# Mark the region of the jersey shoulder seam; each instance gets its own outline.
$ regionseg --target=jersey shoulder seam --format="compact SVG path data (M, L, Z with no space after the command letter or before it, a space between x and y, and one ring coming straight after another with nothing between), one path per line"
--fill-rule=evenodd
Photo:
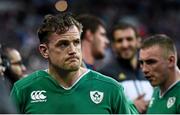
M24 88L29 86L38 80L42 78L41 74L40 76L39 73L41 71L35 71L35 72L27 76L27 77L20 80L15 83L16 88L20 89L18 88L23 89L24 89Z
M91 73L97 76L98 77L92 77L92 79L95 79L102 82L105 82L116 87L122 87L122 85L114 79L108 76L102 74L98 72L91 70ZM101 79L101 77L105 78L106 79Z

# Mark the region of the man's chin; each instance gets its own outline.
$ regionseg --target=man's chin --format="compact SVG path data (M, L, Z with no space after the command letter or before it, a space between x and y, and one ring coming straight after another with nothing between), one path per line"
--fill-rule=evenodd
M131 60L133 58L127 57L122 58L125 60Z
M72 65L74 66L69 66L67 69L71 71L77 71L80 67L80 65Z
M122 56L121 58L125 60L131 60L132 58L132 56Z
M104 58L105 56L105 54L98 54L100 55L96 55L95 58L96 60L100 60Z
M152 86L155 87L159 85L155 83L151 83Z

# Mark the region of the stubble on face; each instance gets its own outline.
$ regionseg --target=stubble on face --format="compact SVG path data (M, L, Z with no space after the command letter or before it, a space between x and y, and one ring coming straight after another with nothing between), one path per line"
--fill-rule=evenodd
M120 29L115 31L113 35L114 36L114 40L113 47L119 58L126 60L130 60L133 59L133 58L135 55L137 51L138 45L138 41L136 37L135 32L132 30L134 29L129 28L122 30Z
M49 63L55 68L61 70L75 71L78 70L81 64L82 57L81 50L80 34L77 28L78 27L72 26L66 33L59 35L55 33L52 35L51 36L51 41L53 41L49 43Z
M94 34L94 39L92 45L92 53L94 57L96 60L103 59L105 56L105 51L109 43L109 40L107 39L106 32L105 28L101 26L99 26L97 30Z
M159 86L163 85L166 81L168 77L168 66L166 60L163 56L163 54L162 49L158 46L154 46L149 48L143 49L141 49L140 52L140 60L142 71L143 71L145 76L150 82L152 86Z

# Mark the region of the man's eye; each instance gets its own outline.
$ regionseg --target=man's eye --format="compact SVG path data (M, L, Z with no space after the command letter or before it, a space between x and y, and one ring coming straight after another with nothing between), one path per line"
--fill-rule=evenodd
M133 39L133 37L127 37L127 39L126 37L127 41L132 41Z
M156 60L147 60L146 63L150 65L151 64L153 64L157 62Z
M74 40L74 45L76 46L80 44L80 40L76 40L75 42Z
M143 61L141 60L139 60L139 64L142 65L143 65Z
M122 43L123 39L117 39L116 42L118 43Z
M21 60L16 62L11 62L12 65L23 65L23 62Z
M106 37L106 33L101 33L101 37L102 36Z
M62 48L66 48L69 44L68 42L62 42L58 45Z

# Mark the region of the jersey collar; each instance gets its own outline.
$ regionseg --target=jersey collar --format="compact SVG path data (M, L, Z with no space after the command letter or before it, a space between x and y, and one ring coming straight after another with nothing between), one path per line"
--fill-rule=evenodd
M177 81L173 83L173 84L169 86L169 87L161 96L161 89L159 92L159 98L163 98L166 93L171 89L179 82L180 82L180 80L177 80Z
M73 84L73 85L67 88L63 86L60 84L58 85L61 87L65 90L71 90L83 77L84 76L91 70L87 69L87 71L81 75L80 76ZM44 70L47 74L49 74L48 71L48 69Z

